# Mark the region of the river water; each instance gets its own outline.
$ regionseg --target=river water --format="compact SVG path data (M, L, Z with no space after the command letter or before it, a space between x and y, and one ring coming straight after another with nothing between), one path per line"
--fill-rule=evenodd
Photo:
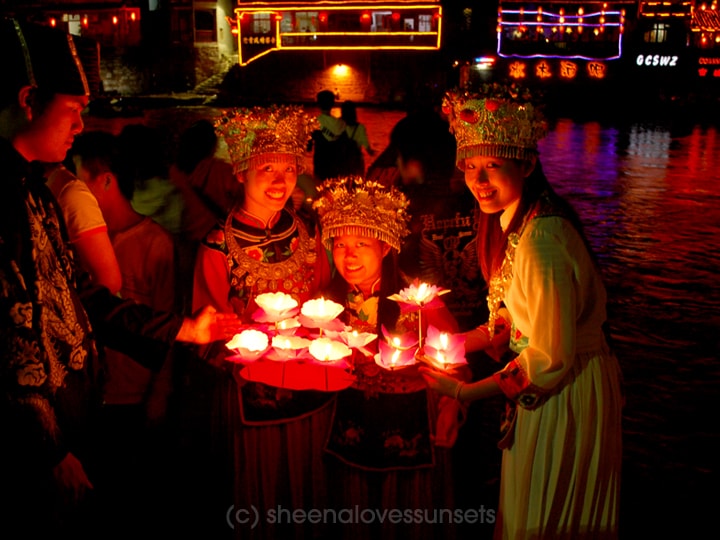
M696 538L711 527L712 514L719 501L716 482L720 440L716 415L720 410L718 397L720 334L720 238L720 128L697 119L676 119L652 122L553 119L549 135L540 143L541 162L554 187L573 202L586 224L588 234L604 268L609 296L608 308L613 339L624 372L626 399L624 414L624 463L621 514L622 538ZM88 118L87 129L104 128L117 132L124 123L139 122L168 127L176 134L197 117L214 118L222 111L203 106L146 110L142 118L104 119ZM380 151L386 146L391 128L404 115L402 111L360 107L358 119L366 125L373 146Z

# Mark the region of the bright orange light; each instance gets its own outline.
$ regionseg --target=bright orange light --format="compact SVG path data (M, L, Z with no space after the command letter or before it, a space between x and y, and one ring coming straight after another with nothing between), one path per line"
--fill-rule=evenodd
M119 24L118 23L118 18L117 16L113 16L112 19L112 23L115 25Z
M277 21L282 21L283 17L282 15L278 14L276 14L274 18L276 22Z
M371 17L369 13L365 12L363 12L360 17L361 21L366 22L370 21Z
M318 17L320 22L324 23L327 22L328 18L328 17L327 13L323 12L321 12Z
M339 77L344 77L348 75L349 71L349 69L347 65L343 64L339 64L335 66L334 67L332 71L333 75Z
M51 18L49 21L49 23L51 27L55 27L57 23L56 19L55 18Z
M137 20L136 19L136 15L134 11L132 13L131 11L130 19L133 21Z
M86 27L88 27L89 23L88 18L86 15L82 20L82 25Z

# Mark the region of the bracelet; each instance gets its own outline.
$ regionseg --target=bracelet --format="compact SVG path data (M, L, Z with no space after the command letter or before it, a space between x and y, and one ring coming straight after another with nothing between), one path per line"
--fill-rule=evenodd
M454 399L458 401L460 400L460 394L465 384L464 381L459 381L455 389L454 395Z

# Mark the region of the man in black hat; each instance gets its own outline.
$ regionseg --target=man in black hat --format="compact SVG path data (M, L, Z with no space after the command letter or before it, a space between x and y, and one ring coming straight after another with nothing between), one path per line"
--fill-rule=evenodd
M70 512L92 487L81 460L92 455L88 450L88 432L98 400L96 338L156 370L174 341L205 343L230 336L239 328L235 317L206 309L193 318L151 311L148 307L122 300L78 275L67 247L60 208L45 185L38 162L61 162L83 125L81 113L88 103L88 86L71 36L59 30L2 18L0 28L0 48L3 52L0 86L0 242L0 429L3 435L4 459L0 461L0 490L5 492L1 530L29 537L51 532L78 532Z

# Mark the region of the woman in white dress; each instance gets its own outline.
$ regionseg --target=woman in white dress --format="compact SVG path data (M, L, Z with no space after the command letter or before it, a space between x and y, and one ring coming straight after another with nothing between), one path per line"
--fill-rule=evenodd
M504 394L509 404L500 446L503 450L500 497L495 537L513 539L575 539L617 538L621 457L621 382L618 364L605 339L606 295L602 280L578 218L570 205L553 191L538 162L537 142L546 132L545 121L526 96L519 96L516 89L493 85L483 94L447 94L444 108L458 143L457 163L482 212L478 238L479 263L489 287L488 302L489 322L467 333L467 350L497 347L498 336L507 335L509 348L515 355L500 371L485 379L466 383L428 368L421 369L430 387L464 402Z

